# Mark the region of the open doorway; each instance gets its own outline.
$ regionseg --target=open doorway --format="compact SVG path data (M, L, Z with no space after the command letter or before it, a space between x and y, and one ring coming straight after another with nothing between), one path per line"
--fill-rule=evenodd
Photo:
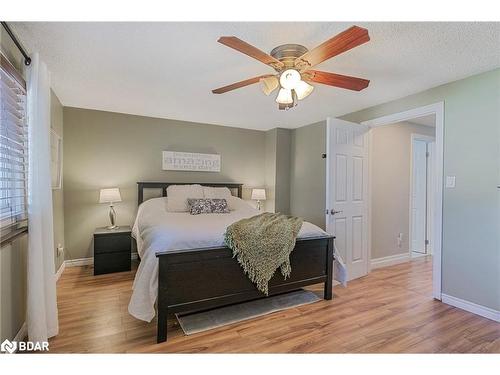
M432 229L433 193L432 186L434 166L435 124L435 115L423 116L372 128L369 132L370 187L369 185L370 207L369 223L371 228L370 251L370 259L371 269L390 267L397 269L402 282L419 285L419 291L432 297ZM394 265L408 262L413 264L400 267Z
M346 264L350 280L367 274L373 269L424 258L428 260L429 292L436 299L441 299L442 198L444 103L438 103L373 119L359 124L333 118L327 119L326 214L326 229L336 237L336 245ZM414 157L424 157L425 165L413 159L413 140L424 142L415 146L419 150ZM378 156L373 143L377 133L383 142L378 149ZM387 134L393 128L399 131L399 136L393 137ZM376 161L379 156L386 159L385 164ZM413 176L413 163L418 176Z

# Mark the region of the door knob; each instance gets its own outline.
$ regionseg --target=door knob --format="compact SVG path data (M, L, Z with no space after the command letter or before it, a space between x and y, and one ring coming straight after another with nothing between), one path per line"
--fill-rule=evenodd
M337 211L333 209L331 209L330 212L331 215L334 215L338 213L342 213L343 211L341 210Z

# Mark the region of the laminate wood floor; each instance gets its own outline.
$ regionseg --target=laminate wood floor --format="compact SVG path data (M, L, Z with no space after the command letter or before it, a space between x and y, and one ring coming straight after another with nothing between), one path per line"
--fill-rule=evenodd
M172 353L176 352L193 353L280 353L284 352L301 353L319 352L326 353L414 353L487 352L500 353L500 324L442 303L432 299L432 262L430 258L421 258L405 263L375 270L367 276L350 282L347 288L334 286L334 300L322 301L190 336L183 334L174 317L169 320L169 339L166 343L156 344L156 320L148 323L137 320L128 314L127 308L136 267L130 272L93 276L91 266L66 268L57 285L60 333L50 340L50 353L120 353L124 352L145 353ZM319 285L310 289L322 295L322 289Z

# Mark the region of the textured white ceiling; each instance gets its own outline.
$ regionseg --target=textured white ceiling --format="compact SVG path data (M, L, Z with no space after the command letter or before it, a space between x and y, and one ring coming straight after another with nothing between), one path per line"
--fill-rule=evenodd
M500 23L313 23L98 23L44 23L12 23L13 28L30 51L39 51L52 73L53 87L63 105L157 117L258 129L268 129L276 127L293 128L325 119L328 116L338 116L428 89L435 86L500 67ZM234 35L267 52L277 45L288 43L298 43L310 48L314 47L353 24L368 28L371 38L370 42L320 64L317 69L371 79L370 87L360 93L316 84L314 92L291 111L278 111L273 95L267 98L261 91L258 84L220 95L211 94L211 89L261 74L273 72L270 67L216 42L220 35Z

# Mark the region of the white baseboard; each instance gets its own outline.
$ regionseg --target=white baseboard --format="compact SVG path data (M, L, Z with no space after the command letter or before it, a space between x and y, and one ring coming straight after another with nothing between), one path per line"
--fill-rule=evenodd
M60 266L55 275L56 281L57 282L60 278L65 269L66 264L65 261L63 261Z
M442 302L444 303L478 315L495 321L500 323L500 311L496 310L461 299L448 295L442 293Z
M63 270L62 269L61 274L64 270L65 267L75 267L80 266L93 265L94 261L94 257L90 257L86 258L81 258L69 260L65 260L61 266L62 267L64 266ZM133 252L132 254L131 252L131 260L135 260L138 259L138 254L137 252Z
M414 259L424 257L429 255L431 254L422 253L412 252L411 254L411 258Z
M94 259L93 257L88 257L90 258L82 258L67 260L64 261L65 265L65 267L73 267L80 266L93 265Z
M371 269L375 269L389 266L409 261L410 257L409 253L405 253L403 254L398 254L390 256L373 259L371 261Z

